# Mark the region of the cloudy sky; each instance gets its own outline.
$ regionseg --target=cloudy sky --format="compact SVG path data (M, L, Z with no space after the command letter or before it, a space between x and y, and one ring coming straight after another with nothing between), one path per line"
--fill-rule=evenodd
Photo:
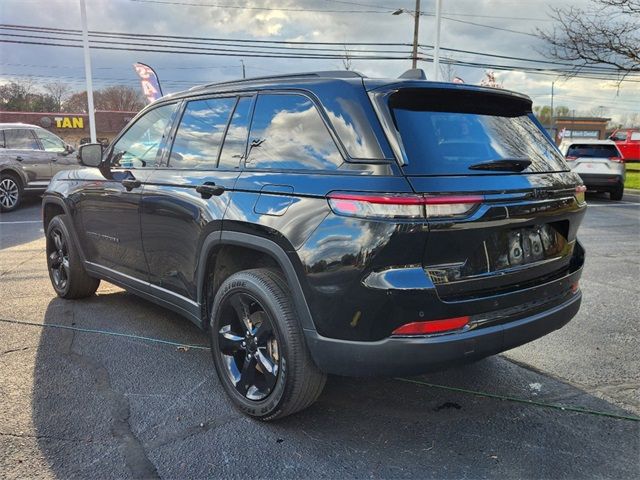
M354 42L407 43L412 42L413 18L410 14L390 15L397 8L414 9L415 0L87 0L89 29L98 31L224 38L324 42L338 42L344 45L326 47L344 51L345 45ZM536 28L549 29L554 24L549 18L550 4L588 6L588 0L443 0L442 47L529 59L541 60L544 43L532 35ZM166 92L181 90L195 84L238 78L242 75L240 59L244 61L248 77L281 73L344 68L341 59L315 59L258 58L243 56L194 55L147 52L92 50L94 81L97 87L113 84L137 85L132 63L139 61L155 66ZM526 93L539 105L550 104L551 83L555 80L555 105L565 105L579 114L586 114L602 106L602 112L616 120L640 111L640 81L619 83L612 81L561 77L516 71L496 71L497 80L506 88ZM83 88L83 58L81 49L53 46L0 43L0 83L10 79L43 83L62 79L78 90ZM0 17L3 24L70 29L81 29L79 0L0 0ZM396 77L410 66L410 60L366 60L354 59L351 68L373 77ZM445 51L443 55L466 62L537 66L541 64L483 56L477 54ZM435 19L428 15L421 17L420 44L433 45L435 38ZM456 66L451 74L461 77L468 83L479 83L487 69ZM422 0L422 10L427 14L435 12L435 0ZM8 34L24 33L3 29L0 39L25 40ZM25 33L45 39L25 39L36 42L51 42L52 35ZM429 78L433 77L432 64L420 61ZM410 53L410 47L399 46L386 49ZM352 55L357 55L357 47L346 47ZM432 52L426 46L425 55ZM359 47L373 49L382 47Z

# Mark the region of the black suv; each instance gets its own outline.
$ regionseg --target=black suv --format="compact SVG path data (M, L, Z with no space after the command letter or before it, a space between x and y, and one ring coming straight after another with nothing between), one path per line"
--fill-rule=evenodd
M226 392L241 411L266 420L286 416L312 404L322 391L327 373L354 376L416 374L495 354L537 338L565 325L579 310L581 295L578 285L585 254L575 235L585 212L584 188L532 114L530 98L508 91L464 85L429 82L413 78L370 79L351 72L319 72L208 85L165 97L144 109L104 152L100 144L83 145L78 156L87 168L56 174L42 200L48 268L55 291L63 298L79 298L94 294L101 278L175 311L209 332L215 368Z

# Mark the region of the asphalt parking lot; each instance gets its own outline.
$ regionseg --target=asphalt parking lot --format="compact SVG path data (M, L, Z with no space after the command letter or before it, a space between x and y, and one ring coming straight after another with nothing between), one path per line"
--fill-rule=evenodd
M587 263L581 284L585 296L580 314L563 329L528 345L464 367L410 379L356 379L332 377L319 401L306 411L276 423L263 424L243 417L230 406L215 376L205 336L188 321L103 282L96 296L82 301L63 301L54 296L46 271L38 199L30 200L21 210L0 216L0 478L108 478L295 477L314 478L411 477L640 478L640 327L640 195L627 195L622 203L597 195L587 197L590 204L580 236L587 250Z

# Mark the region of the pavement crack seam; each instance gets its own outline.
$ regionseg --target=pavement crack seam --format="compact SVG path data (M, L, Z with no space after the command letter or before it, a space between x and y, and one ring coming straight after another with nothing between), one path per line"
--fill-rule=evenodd
M160 478L155 466L148 458L142 444L132 431L129 421L130 415L130 409L127 397L123 394L113 389L108 371L102 364L90 357L79 353L72 348L77 334L74 330L68 348L67 355L76 365L91 372L95 380L96 389L112 406L111 411L112 421L111 432L120 443L122 447L126 465L134 478Z
M2 352L0 355L4 355L6 354L24 351L35 347L31 346L25 346L25 347L10 349Z

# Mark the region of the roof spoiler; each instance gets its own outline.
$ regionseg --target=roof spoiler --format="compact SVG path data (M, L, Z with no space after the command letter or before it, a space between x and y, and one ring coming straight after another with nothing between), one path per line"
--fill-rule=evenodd
M427 78L425 72L421 69L417 68L415 69L410 69L406 71L397 78L399 78L403 79L422 80L426 80Z

